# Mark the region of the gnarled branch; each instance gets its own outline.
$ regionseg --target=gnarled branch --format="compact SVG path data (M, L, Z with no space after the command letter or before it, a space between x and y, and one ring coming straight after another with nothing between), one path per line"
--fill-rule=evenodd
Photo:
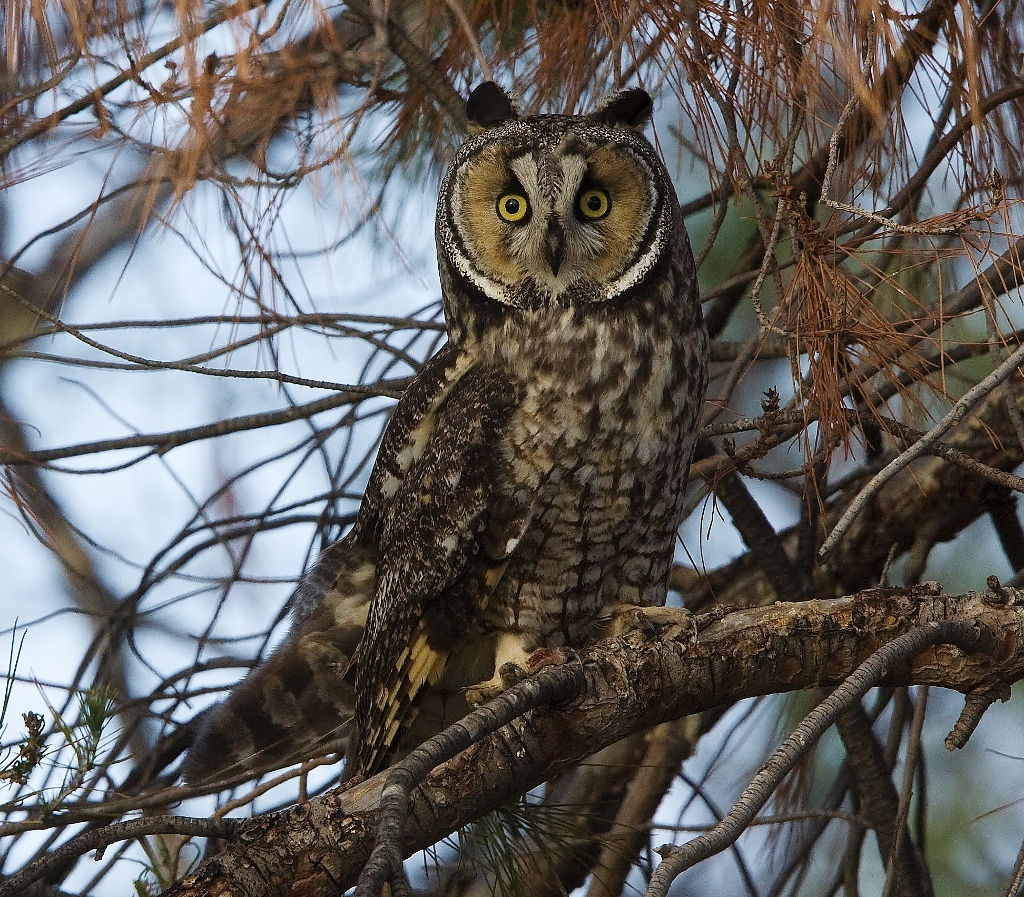
M932 583L908 589L867 590L845 598L738 610L710 624L693 642L692 631L637 630L598 645L582 655L587 685L581 697L566 707L531 711L433 771L413 795L404 848L407 855L434 842L625 736L665 721L748 697L841 683L862 663L893 640L925 625L950 622L968 624L984 635L983 650L969 655L954 647L935 645L884 673L871 685L927 683L968 692L1000 682L1008 684L1024 677L1024 592L1004 588L1011 604L993 604L987 591L948 597ZM167 893L180 897L235 894L259 897L286 890L294 894L340 894L354 883L373 846L386 772L346 790L337 790L284 812L255 819L229 847Z

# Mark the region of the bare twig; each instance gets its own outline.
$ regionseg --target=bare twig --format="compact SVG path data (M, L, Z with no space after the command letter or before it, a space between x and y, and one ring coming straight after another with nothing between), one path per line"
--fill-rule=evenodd
M177 36L160 47L140 57L132 64L102 84L97 86L76 100L25 127L14 134L0 141L0 159L4 158L14 149L52 129L56 124L95 105L97 98L107 95L131 80L138 78L142 71L160 60L165 58L200 35L228 21L251 12L253 7L249 0L240 1L223 7L192 28L185 29Z
M917 845L908 842L909 834L907 823L913 791L913 783L920 758L921 739L928 697L928 686L922 686L918 691L906 747L906 752L901 786L899 794L899 805L895 821L892 849L886 859L886 878L883 890L883 897L889 897L893 892L903 894L909 887L928 895L933 893L930 875L923 857L917 850ZM911 872L917 877L911 878Z
M896 474L925 452L940 439L943 434L960 423L973 407L1001 383L1015 372L1024 360L1024 346L1021 346L994 371L969 390L935 426L908 450L904 452L871 479L842 516L819 550L819 558L824 559L840 540L855 518L867 505L881 487Z
M12 465L40 464L55 460L133 448L152 448L161 454L188 443L241 431L277 425L305 418L373 396L397 396L408 383L408 377L384 382L372 387L348 386L334 395L279 411L228 418L213 424L182 430L110 439L46 450L38 450L21 455L0 449L0 464Z
M196 818L177 816L151 817L107 825L78 836L31 864L0 882L0 897L14 897L23 893L23 889L44 875L47 870L77 858L92 850L122 841L153 834L172 834L195 835L204 837L227 838L238 832L244 823L240 820Z
M839 687L807 716L765 764L724 819L709 832L680 847L669 846L660 850L663 860L656 870L646 893L647 897L666 897L675 877L701 860L728 847L738 837L766 803L782 779L844 710L882 680L894 667L914 656L927 646L942 643L954 644L966 651L978 646L978 632L972 627L956 623L931 623L902 635L872 655Z
M1002 893L1002 897L1019 897L1022 887L1024 887L1024 843L1023 841L1015 861L1012 874L1011 879L1007 887Z

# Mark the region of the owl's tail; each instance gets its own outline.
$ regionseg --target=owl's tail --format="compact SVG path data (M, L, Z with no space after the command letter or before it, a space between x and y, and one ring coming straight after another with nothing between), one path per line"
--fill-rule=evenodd
M356 701L349 665L365 626L372 580L365 557L337 550L345 547L341 542L328 551L304 582L301 598L307 603L287 640L265 662L240 682L223 702L209 709L196 722L198 731L181 769L183 777L190 784L207 784L276 769L311 758L326 746L343 753L350 731ZM310 596L311 587L319 593Z

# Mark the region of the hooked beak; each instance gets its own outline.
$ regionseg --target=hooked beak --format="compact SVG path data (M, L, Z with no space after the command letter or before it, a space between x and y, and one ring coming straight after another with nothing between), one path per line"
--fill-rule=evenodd
M565 237L563 229L559 221L553 217L548 224L544 240L545 246L545 259L548 263L554 276L557 276L563 260L564 254Z

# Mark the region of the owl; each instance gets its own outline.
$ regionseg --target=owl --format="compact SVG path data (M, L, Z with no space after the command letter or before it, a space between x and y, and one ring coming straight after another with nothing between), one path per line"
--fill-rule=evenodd
M617 607L663 605L708 368L708 340L700 309L694 261L671 180L657 152L641 132L651 114L652 100L642 89L620 91L587 116L520 116L500 88L488 81L468 97L471 134L457 152L440 186L435 233L449 342L416 375L389 422L353 529L324 553L299 589L294 631L278 650L207 717L184 768L187 779L201 781L308 757L318 743L347 737L347 775L371 775L502 688L499 672L509 662L522 667L537 649L582 648L601 637Z

